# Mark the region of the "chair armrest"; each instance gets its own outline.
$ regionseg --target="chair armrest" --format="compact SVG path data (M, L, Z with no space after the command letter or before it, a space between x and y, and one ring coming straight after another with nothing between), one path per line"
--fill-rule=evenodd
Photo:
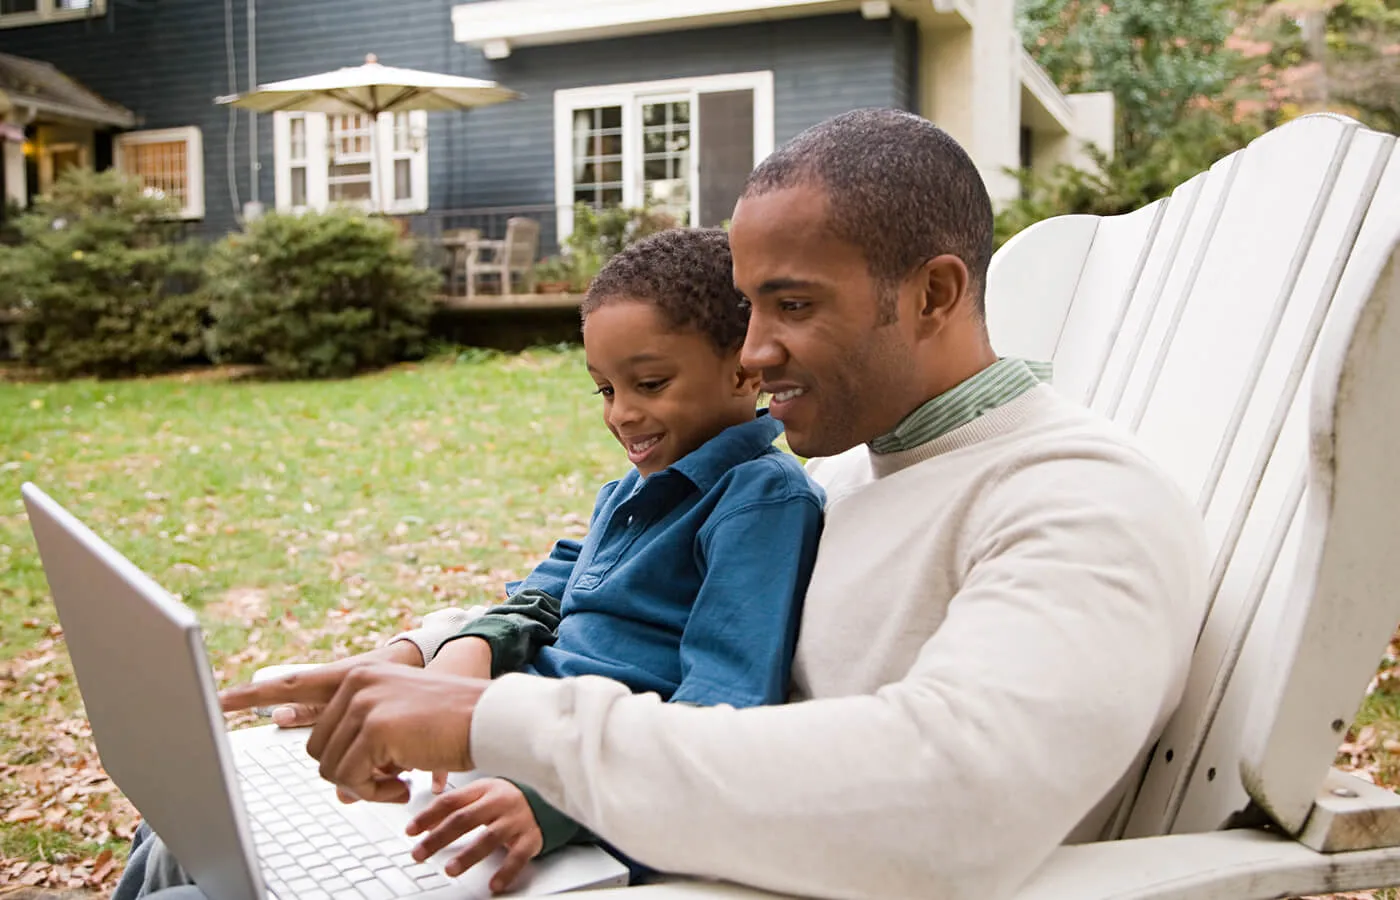
M467 245L470 262L480 262L485 261L482 255L484 251L494 259L499 259L504 252L505 246L504 240L476 240Z
M1400 847L1324 855L1288 838L1255 830L1237 830L1197 834L1176 835L1061 847L1012 900L1261 900L1363 889L1400 884ZM676 880L654 885L590 891L590 900L769 900L780 895L736 885L702 881Z

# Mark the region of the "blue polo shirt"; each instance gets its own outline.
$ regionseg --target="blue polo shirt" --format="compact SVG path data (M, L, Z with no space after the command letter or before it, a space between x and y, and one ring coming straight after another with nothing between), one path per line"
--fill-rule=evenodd
M535 590L560 600L560 617L552 643L541 647L524 671L548 677L598 675L620 681L636 692L655 692L665 700L704 705L726 704L742 707L785 701L801 606L816 554L825 496L794 458L772 446L783 427L763 411L752 421L729 428L669 467L644 479L635 469L600 489L585 540L562 540L525 580L507 585L509 595ZM491 640L501 622L486 623L487 616L462 630Z

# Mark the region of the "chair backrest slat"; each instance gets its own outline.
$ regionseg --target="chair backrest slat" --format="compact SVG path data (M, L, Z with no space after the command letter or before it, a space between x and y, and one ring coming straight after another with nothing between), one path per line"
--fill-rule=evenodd
M1311 635L1281 632L1282 623L1303 621L1317 601L1296 585L1326 534L1316 527L1317 488L1314 407L1336 387L1315 373L1336 371L1336 361L1320 356L1327 330L1345 328L1369 295L1334 304L1359 240L1400 240L1400 225L1375 213L1377 204L1400 210L1400 164L1392 161L1396 141L1337 116L1308 116L1277 129L1178 188L1170 198L1125 216L1096 220L1073 216L1035 226L1001 250L989 278L988 315L993 344L1004 355L1053 355L1056 386L1135 432L1142 445L1200 507L1212 553L1212 605L1203 626L1184 696L1148 765L1124 830L1128 836L1219 829L1253 797L1271 810L1307 808L1342 734L1313 735L1308 767L1289 758L1293 782L1242 776L1247 746L1264 770L1278 749L1248 732L1248 721L1297 721L1302 714L1272 715L1265 700L1279 634L1308 649ZM1382 650L1395 621L1377 633L1353 636L1353 657ZM1400 596L1372 601L1373 619L1400 618ZM1275 703L1334 707L1336 699L1283 695ZM1352 711L1368 678L1349 686ZM1079 259L1064 257L1074 247L1084 248ZM1050 298L1041 310L1037 286ZM1355 264L1376 268L1370 257Z

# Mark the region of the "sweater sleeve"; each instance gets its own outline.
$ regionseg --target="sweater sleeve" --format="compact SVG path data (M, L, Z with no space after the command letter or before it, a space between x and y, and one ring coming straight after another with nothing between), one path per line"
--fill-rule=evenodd
M630 856L662 871L732 880L780 892L836 898L922 898L994 900L1010 895L1114 786L1139 757L1179 699L1205 598L1205 556L1200 519L1178 492L1146 465L1070 462L1006 476L993 512L958 536L968 565L945 618L903 678L873 693L746 709L668 705L601 678L551 680L508 674L485 691L474 717L470 750L479 768L530 783L549 801Z

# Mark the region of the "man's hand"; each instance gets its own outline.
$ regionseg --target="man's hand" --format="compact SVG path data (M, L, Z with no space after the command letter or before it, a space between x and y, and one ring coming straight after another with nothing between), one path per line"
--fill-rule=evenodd
M317 690L324 685L338 685L348 671L357 667L378 662L388 662L422 668L423 660L418 648L410 641L396 641L387 646L349 657L282 679L273 679L280 682L289 678L309 691ZM323 703L298 702L280 705L273 709L272 719L279 727L286 728L314 725ZM223 692L222 699L226 710L243 709L255 704L246 704L239 699L249 686L238 686Z
M448 875L455 877L480 862L500 847L507 848L506 859L489 884L495 894L508 890L530 860L537 856L543 847L543 836L527 800L517 786L503 779L492 778L476 780L461 788L455 789L438 798L409 824L407 834L412 835L429 832L413 850L414 860L422 862L458 838L483 825L486 832L454 856L444 867Z
M473 768L469 745L471 721L477 701L490 682L433 674L404 665L377 662L326 672L327 667L231 689L220 695L225 712L265 705L296 703L322 707L306 747L309 754L320 762L320 775L354 797L381 802L408 802L409 788L396 776L407 769L463 771Z
M491 678L492 656L491 645L484 639L472 636L455 639L442 645L438 652L426 667L430 672L482 679ZM447 787L448 771L433 771L432 776L432 792L440 795Z

